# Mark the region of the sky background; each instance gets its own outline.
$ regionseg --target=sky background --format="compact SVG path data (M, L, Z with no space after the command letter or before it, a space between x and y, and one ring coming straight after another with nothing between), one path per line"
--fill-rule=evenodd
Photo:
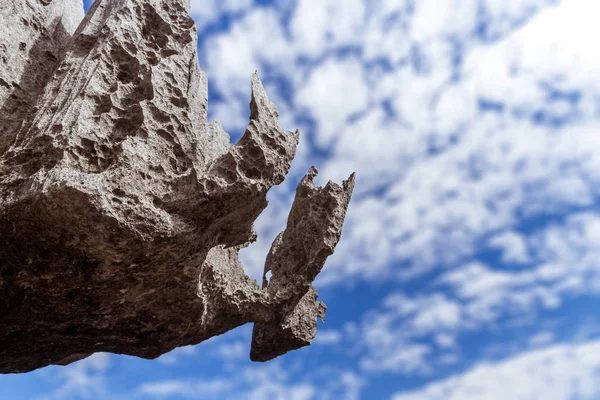
M600 57L598 48L600 1L585 0L192 0L192 12L198 26L200 66L209 75L209 118L220 120L236 142L248 124L251 72L258 70L287 130L301 128L301 144L287 181L269 193L270 206L255 224L260 240L241 253L245 268L252 277L259 278L270 243L284 227L296 185L311 164L321 171L316 183L339 182L356 170L357 184L340 244L315 284L328 308L326 323L320 323L314 344L262 365L248 361L251 326L245 326L196 346L180 348L153 361L101 353L67 367L50 367L22 375L0 376L1 399L275 399L279 400L338 399L440 400L479 399L600 399Z

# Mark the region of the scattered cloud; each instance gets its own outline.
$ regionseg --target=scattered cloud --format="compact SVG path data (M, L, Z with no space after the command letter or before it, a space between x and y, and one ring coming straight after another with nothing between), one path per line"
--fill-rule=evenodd
M106 398L109 393L105 374L110 366L111 360L111 356L106 353L95 353L87 358L65 367L52 367L55 369L50 373L56 382L56 388L48 393L38 398L40 400L85 399L91 399Z
M555 336L554 333L550 332L540 332L532 337L531 339L530 337L529 343L531 347L541 347L546 346L551 343L555 340Z
M306 82L298 91L296 97L296 104L306 110L317 122L319 134L315 138L317 145L322 148L326 148L340 133L341 128L345 126L351 115L367 109L369 98L369 89L363 76L363 66L356 58L337 59L331 58L312 70Z
M491 247L499 249L503 252L503 263L526 263L529 259L526 244L523 235L520 234L513 231L506 231L493 236L488 243Z
M142 395L149 396L153 398L160 398L176 396L187 398L218 398L220 394L227 391L230 386L229 381L222 379L214 379L216 380L187 382L178 380L169 380L154 382L143 383L138 389L138 393Z
M424 400L513 399L532 400L541 398L551 400L576 399L589 400L596 399L600 394L600 342L595 341L579 345L563 344L521 354L516 357L493 363L481 363L460 375L429 384L424 387L411 392L402 392L395 395L392 400Z
M196 355L196 347L192 346L184 346L175 349L169 352L164 354L158 358L157 357L157 362L167 365L175 365L179 363L184 358L191 357Z
M331 330L318 329L317 335L311 344L316 345L324 345L328 346L337 344L341 342L343 337L339 331L330 329Z
M359 0L350 0L343 3L333 0L298 0L290 25L290 29L299 54L316 58L327 50L335 49L339 47L355 45L360 42L360 33L363 28L367 9L365 1Z
M278 361L266 365L249 367L235 370L230 374L212 379L167 380L143 383L137 390L137 394L154 398L169 398L173 397L187 399L239 399L260 400L264 399L283 400L336 399L334 398L359 399L360 390L366 382L350 371L319 371L311 377L294 377L281 366Z
M253 3L253 0L190 0L190 11L194 19L199 30L201 30L211 23L215 23L225 14L237 14L248 10Z
M597 236L600 231L600 215L590 213L572 214L563 224L552 224L529 235L524 245L536 262L520 269L495 268L476 260L439 274L438 278L421 287L420 294L409 296L402 292L388 294L380 307L366 314L362 319L360 333L355 333L350 339L360 338L365 351L362 364L370 372L428 373L436 364L443 364L449 356L457 357L464 346L460 341L460 337L473 332L510 331L516 324L534 326L544 315L561 307L564 301L579 295L598 295L600 286L598 270L599 249ZM545 345L555 340L555 333L548 331L537 334L529 340L529 346Z
M233 342L228 342L218 345L212 354L223 360L227 361L231 361L240 360L247 358L250 352L247 342L237 341Z

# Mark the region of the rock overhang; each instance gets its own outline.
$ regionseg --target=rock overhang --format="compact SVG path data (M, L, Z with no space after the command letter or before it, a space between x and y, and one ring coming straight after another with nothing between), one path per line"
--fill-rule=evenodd
M325 306L319 302L312 283L338 242L355 180L353 175L340 186L331 182L321 188L312 183L317 169L311 168L299 184L285 230L275 239L264 267L273 277L261 287L246 275L238 259L239 250L255 240L253 222L267 205L266 191L284 180L295 154L300 132L286 132L278 122L278 108L269 100L257 74L253 74L249 124L241 140L233 145L219 124L207 121L207 77L198 67L195 27L185 0L97 0L84 18L80 0L25 1L10 0L0 10L0 20L14 25L12 33L0 29L0 159L0 317L0 373L24 372L52 364L65 365L100 351L154 358L176 347L197 343L251 321L255 324L251 354L253 360L264 361L309 344L316 332L316 318L324 316Z

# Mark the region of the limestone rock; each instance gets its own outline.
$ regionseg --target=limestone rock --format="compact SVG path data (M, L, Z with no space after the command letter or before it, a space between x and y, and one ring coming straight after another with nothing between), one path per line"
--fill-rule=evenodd
M99 351L154 358L179 346L195 344L249 322L255 322L251 359L264 361L310 343L316 332L316 319L325 309L311 284L338 242L354 182L353 176L341 186L330 182L323 189L313 185L314 167L300 183L286 228L275 241L264 267L273 277L261 287L244 273L237 252L255 240L253 222L267 205L266 191L284 180L296 151L300 133L285 132L277 121L277 108L268 99L257 74L253 75L250 122L242 139L234 145L218 123L207 122L207 81L197 62L196 30L185 0L97 0L84 18L81 0L3 0L0 6L0 362L0 373L24 372L52 364L65 365Z

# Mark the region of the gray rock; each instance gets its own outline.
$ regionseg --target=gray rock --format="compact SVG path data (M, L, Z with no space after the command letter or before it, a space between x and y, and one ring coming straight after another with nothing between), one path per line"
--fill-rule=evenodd
M311 284L338 242L354 182L353 176L341 186L331 182L321 189L311 182L317 171L313 167L299 185L286 228L275 241L264 267L273 277L261 287L244 273L237 252L255 240L253 222L267 205L266 191L284 180L296 151L299 133L285 132L277 121L277 108L268 98L256 73L252 78L251 118L243 138L234 145L218 123L207 122L207 81L197 62L196 30L186 0L98 0L84 18L81 0L3 0L0 10L0 315L0 373L24 372L53 364L65 365L99 351L154 358L179 346L195 344L249 322L255 323L250 359L264 361L309 344L316 332L316 317L323 317L325 309Z

